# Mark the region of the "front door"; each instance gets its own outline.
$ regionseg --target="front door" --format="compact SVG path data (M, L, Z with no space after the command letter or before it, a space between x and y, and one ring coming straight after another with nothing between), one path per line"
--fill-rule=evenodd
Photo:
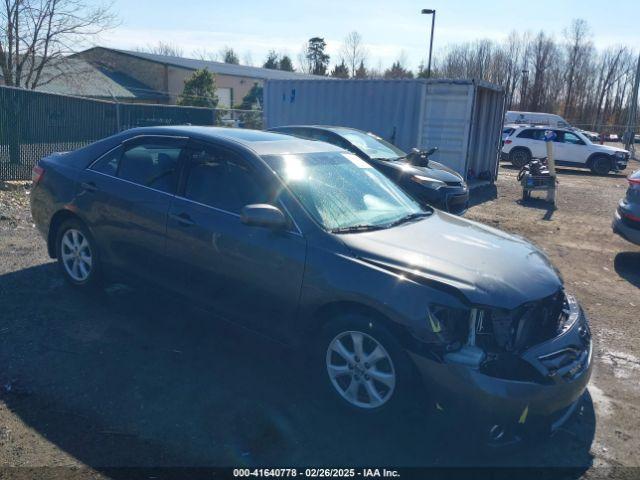
M560 141L555 143L554 146L556 150L556 160L563 162L576 163L586 163L586 157L585 153L586 151L585 142L572 132L563 131L557 132L557 136Z
M194 143L187 152L185 178L179 194L170 207L167 234L167 253L175 266L176 277L181 284L182 291L209 305L222 316L252 328L286 339L290 323L295 317L303 278L306 248L305 239L293 224L290 229L279 231L241 224L240 213L245 204L270 203L280 207L271 193L275 190L262 175L259 166L237 152L215 145Z

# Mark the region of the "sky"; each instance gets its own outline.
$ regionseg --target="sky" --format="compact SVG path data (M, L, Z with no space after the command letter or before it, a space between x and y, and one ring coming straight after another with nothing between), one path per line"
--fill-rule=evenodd
M599 49L620 43L636 50L640 49L640 0L580 0L493 1L453 0L384 0L238 0L234 1L204 0L113 0L113 10L119 17L119 26L102 34L96 44L115 48L130 49L166 42L179 46L188 57L195 51L217 52L225 46L233 47L243 61L249 55L254 65L261 65L270 49L289 54L297 68L297 57L304 43L312 36L324 37L332 64L338 61L343 38L353 30L360 32L369 54L368 64L372 67L388 66L402 55L408 67L414 69L427 58L431 16L419 14L422 8L436 9L434 42L434 55L444 49L447 44L485 39L502 40L513 30L537 32L542 29L560 39L564 28L575 18L586 19L591 29L593 42Z

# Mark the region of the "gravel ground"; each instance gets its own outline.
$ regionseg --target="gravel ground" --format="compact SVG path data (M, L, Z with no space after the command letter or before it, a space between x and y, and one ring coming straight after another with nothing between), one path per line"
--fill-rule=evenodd
M231 326L214 324L203 312L190 309L169 294L114 284L92 296L74 291L62 281L30 219L26 188L0 192L0 467L24 467L12 473L31 472L57 478L114 476L107 468L121 466L309 465L484 466L526 466L577 467L557 472L559 477L638 478L640 470L626 468L640 465L640 341L640 249L612 234L610 224L613 212L627 185L623 174L598 177L576 170L561 170L559 208L553 213L540 200L522 204L514 170L504 165L495 189L479 190L467 217L526 237L545 250L562 273L568 289L576 294L590 317L596 343L594 376L579 412L555 437L512 453L480 454L460 439L464 437L437 414L413 412L388 423L328 410L314 399L304 368L299 368L288 350ZM77 467L81 470L53 469L49 467ZM639 167L634 161L628 172Z

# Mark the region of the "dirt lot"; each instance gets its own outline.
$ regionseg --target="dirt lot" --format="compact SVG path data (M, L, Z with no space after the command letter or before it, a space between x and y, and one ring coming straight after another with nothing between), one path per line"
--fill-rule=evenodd
M37 467L79 467L100 476L115 476L107 466L324 465L468 466L473 465L577 467L557 472L557 476L599 478L603 476L637 478L640 470L624 468L640 465L640 249L611 234L610 223L615 207L627 186L624 175L597 177L578 170L561 170L559 209L552 213L543 202L520 203L515 170L503 165L496 189L482 189L467 217L526 237L544 249L562 272L568 289L576 294L590 316L596 344L595 373L579 414L553 438L513 454L480 454L459 440L465 436L435 415L413 413L390 424L328 411L313 398L304 369L299 369L286 349L232 327L213 323L204 312L192 310L166 293L115 285L92 297L65 286L31 222L26 189L0 193L0 467L35 467L28 471L68 478L73 470L41 469Z

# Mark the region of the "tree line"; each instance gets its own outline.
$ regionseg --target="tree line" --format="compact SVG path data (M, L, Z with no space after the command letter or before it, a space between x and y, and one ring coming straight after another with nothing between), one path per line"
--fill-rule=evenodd
M435 78L474 78L500 85L506 90L506 109L540 111L560 114L574 125L596 130L609 129L614 131L626 123L633 86L637 53L628 46L618 45L599 50L594 46L592 33L586 21L577 18L556 38L543 31L533 34L514 31L502 43L486 39L449 45L439 50L432 62L431 76ZM108 4L102 5L83 0L5 0L0 8L0 74L5 85L36 89L67 73L64 68L66 55L90 43L97 34L116 25L116 18ZM346 36L339 51L332 60L323 37L315 36L306 41L298 53L296 67L289 54L271 50L259 67L341 78L411 78L428 76L422 64L415 72L410 69L403 53L387 68L371 66L370 53L359 33L354 31ZM218 51L199 50L190 54L197 58L236 64L253 65L251 54L246 51L242 58L232 47L226 46ZM182 48L174 44L161 42L138 49L169 56L185 56Z
M470 78L484 80L501 86L505 89L507 110L538 111L560 114L572 124L588 129L617 131L626 124L636 68L637 54L628 46L620 45L598 50L594 45L592 33L586 21L576 18L563 31L561 37L557 39L542 30L535 34L514 31L502 42L484 39L477 41L447 45L432 61L431 78ZM426 77L427 73L422 63L415 72L408 68L406 56L402 52L389 68L369 66L370 54L360 34L354 31L346 36L331 69L331 57L327 52L324 37L312 37L302 47L297 57L297 70L309 74L342 78L380 78L393 79ZM265 68L295 71L291 56L271 50L261 66ZM229 63L238 63L238 55L228 46L214 57Z

